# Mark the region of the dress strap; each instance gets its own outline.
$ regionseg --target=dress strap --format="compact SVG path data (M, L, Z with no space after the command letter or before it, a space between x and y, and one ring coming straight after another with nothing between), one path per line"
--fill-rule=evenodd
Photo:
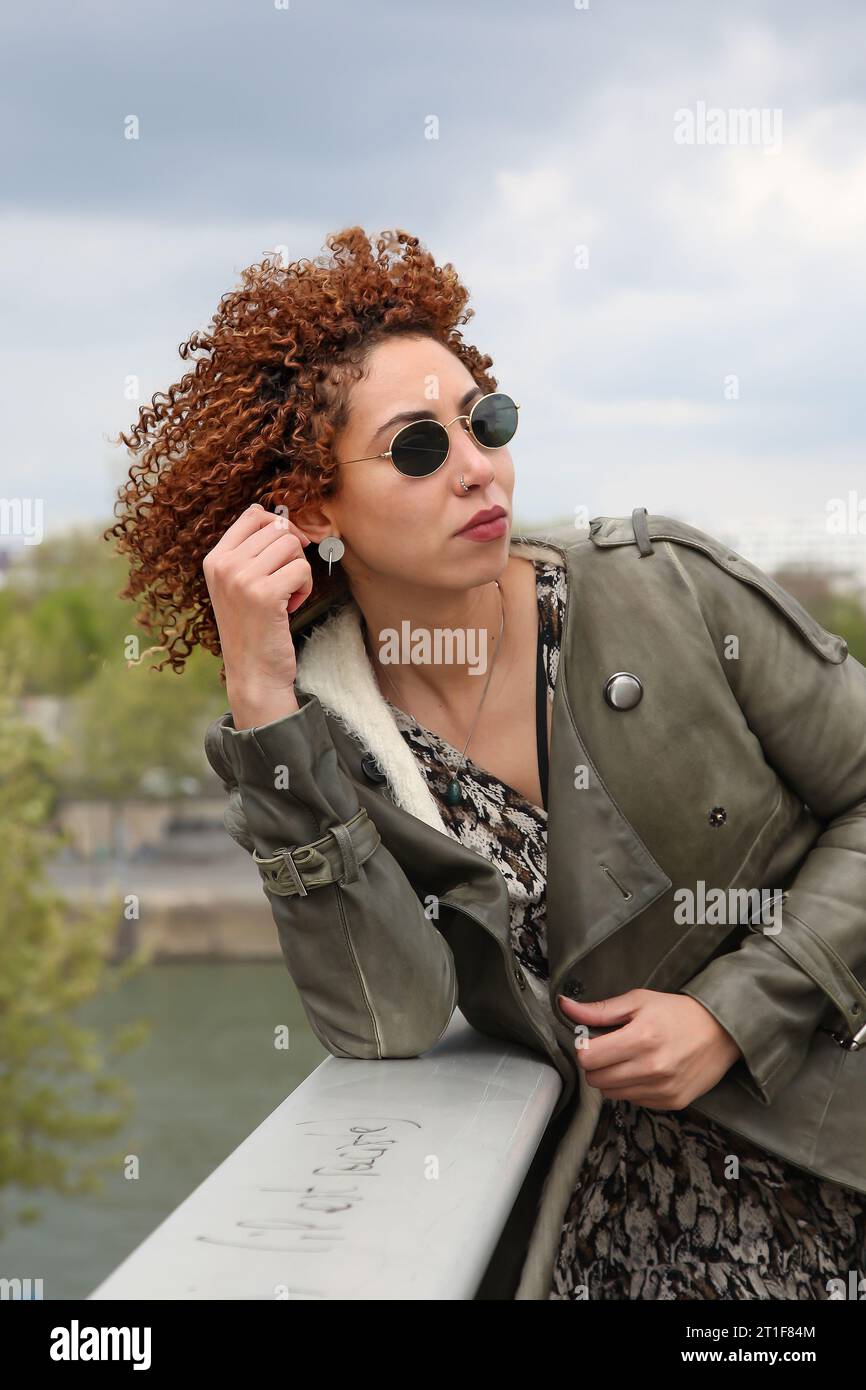
M539 621L537 644L536 679L536 725L538 766L543 808L548 810L548 784L549 776L547 717L548 683L544 662L542 625Z

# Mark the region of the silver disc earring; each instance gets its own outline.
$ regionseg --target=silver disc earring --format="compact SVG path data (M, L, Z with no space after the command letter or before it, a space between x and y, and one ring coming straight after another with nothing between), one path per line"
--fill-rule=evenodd
M341 539L335 536L327 536L317 545L318 552L322 559L328 561L328 573L331 577L331 565L333 560L340 560L346 551Z

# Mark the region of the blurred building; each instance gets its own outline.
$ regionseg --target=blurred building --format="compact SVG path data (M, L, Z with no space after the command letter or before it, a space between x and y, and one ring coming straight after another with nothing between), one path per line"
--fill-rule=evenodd
M18 711L22 720L37 731L46 742L53 746L61 741L69 705L68 697L53 695L30 694L19 698Z
M820 512L789 515L769 514L723 518L713 524L712 534L767 573L783 570L788 571L818 572L824 576L835 590L859 593L860 599L866 599L866 533L858 534L853 527L841 532L831 531L827 515Z

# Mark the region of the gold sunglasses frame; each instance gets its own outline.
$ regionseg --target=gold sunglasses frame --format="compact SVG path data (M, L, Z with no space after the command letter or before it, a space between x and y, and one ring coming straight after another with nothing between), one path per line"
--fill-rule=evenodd
M421 420L408 422L396 431L390 442L389 449L382 453L364 458L344 461L337 466L345 466L352 463L388 458L392 466L403 477L415 480L432 476L444 466L450 455L450 436L447 436L448 448L441 464L429 473L415 475L404 473L394 462L392 457L394 445L401 433L416 426ZM439 424L447 432L451 425L459 420L466 420L469 434L478 446L492 452L508 445L488 446L478 440L472 428L472 417L479 406L486 400L495 395L507 395L507 393L497 391L487 393L476 401L468 415L464 414L459 415L445 425L431 417L434 423ZM521 406L510 397L518 413ZM516 437L517 425L511 438ZM519 426L519 413L517 423Z

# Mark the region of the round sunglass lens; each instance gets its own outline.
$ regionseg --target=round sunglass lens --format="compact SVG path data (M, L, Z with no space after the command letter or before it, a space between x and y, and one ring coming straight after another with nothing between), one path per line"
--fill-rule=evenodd
M422 420L406 426L400 431L392 446L392 461L399 471L407 476L418 477L429 475L441 467L448 453L448 435L443 425L433 420Z
M471 422L473 433L480 444L489 448L500 448L511 440L516 432L518 416L517 406L511 397L503 393L494 393L482 399L472 413Z

